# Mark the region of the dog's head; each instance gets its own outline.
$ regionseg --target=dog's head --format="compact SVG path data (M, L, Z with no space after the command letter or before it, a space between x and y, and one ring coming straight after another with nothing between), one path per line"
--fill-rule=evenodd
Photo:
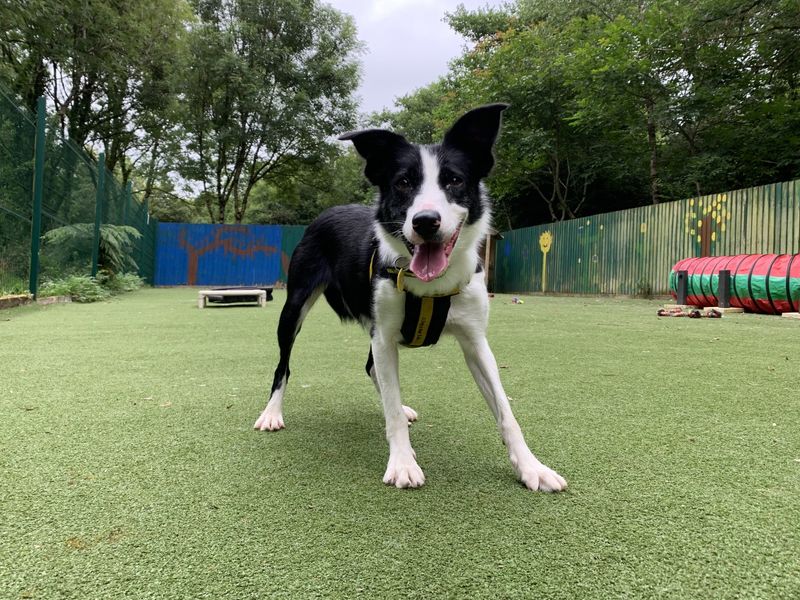
M500 127L501 115L507 104L492 104L472 110L460 118L445 135L441 145L421 146L410 143L402 136L386 130L374 129L345 134L338 139L352 141L360 155L366 159L365 175L380 191L377 214L383 238L398 255L409 258L410 269L420 280L427 282L438 278L446 272L455 252L475 248L488 227L489 207L481 190L480 181L489 174L494 162L492 149Z

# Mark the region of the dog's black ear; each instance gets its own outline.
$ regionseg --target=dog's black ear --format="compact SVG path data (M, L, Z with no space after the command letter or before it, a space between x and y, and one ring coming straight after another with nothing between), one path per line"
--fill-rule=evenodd
M358 153L366 160L365 175L373 185L380 185L387 168L396 154L410 146L406 139L400 135L383 129L370 129L343 134L338 139L343 141L348 140L352 141Z
M443 145L457 149L465 153L472 160L477 176L482 178L489 174L494 163L492 149L500 128L502 112L510 106L508 104L497 103L479 107L468 112L457 121L444 136Z

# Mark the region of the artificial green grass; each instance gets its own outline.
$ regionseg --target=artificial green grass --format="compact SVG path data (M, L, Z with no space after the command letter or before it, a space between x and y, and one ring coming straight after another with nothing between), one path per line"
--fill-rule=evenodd
M400 352L404 400L421 414L410 435L428 482L419 490L398 490L381 483L388 453L377 396L363 369L369 338L356 326L342 326L323 301L310 313L296 346L285 410L287 430L266 434L250 429L265 403L277 355L274 332L284 293L264 309L237 307L198 309L193 289L145 290L99 304L20 308L0 312L0 598L534 597L543 598L797 598L800 593L800 404L798 388L800 321L752 315L700 320L657 318L654 301L531 297L519 306L503 295L493 299L490 338L516 415L535 454L569 480L568 491L555 495L529 492L517 483L489 414L451 338L431 348Z

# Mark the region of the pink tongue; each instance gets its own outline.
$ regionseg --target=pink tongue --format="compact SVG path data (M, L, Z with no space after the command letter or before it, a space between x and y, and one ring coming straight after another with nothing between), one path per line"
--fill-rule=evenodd
M428 282L439 276L448 266L447 258L443 244L430 242L415 246L410 265L410 269L421 281Z

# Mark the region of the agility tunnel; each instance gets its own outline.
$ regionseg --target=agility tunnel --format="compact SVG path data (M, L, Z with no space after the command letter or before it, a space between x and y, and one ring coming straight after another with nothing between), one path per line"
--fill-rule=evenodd
M677 299L678 271L687 271L687 304L708 307L718 306L720 271L727 270L730 274L730 305L747 311L768 314L777 314L800 311L800 254L764 254L691 258L684 259L675 264L670 275L670 292Z

